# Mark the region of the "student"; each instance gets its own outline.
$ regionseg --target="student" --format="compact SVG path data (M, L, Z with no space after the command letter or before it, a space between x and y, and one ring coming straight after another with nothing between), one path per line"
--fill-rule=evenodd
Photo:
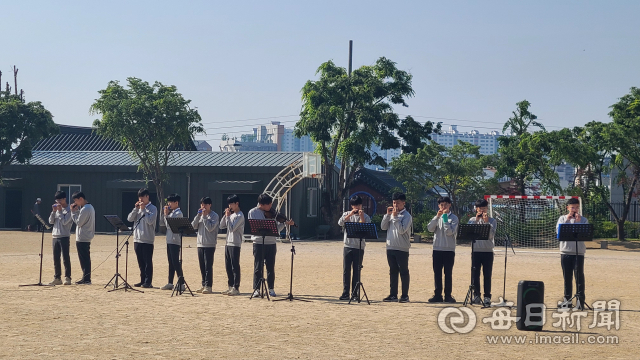
M343 291L340 300L349 300L356 286L358 270L356 263L361 267L366 243L363 238L360 251L360 238L348 238L345 229L344 234L343 267ZM367 214L363 212L362 207L363 200L358 196L353 196L350 200L351 211L345 212L338 221L339 226L344 227L346 222L353 222L370 223L371 219ZM351 279L351 271L353 267L353 279Z
M171 229L166 218L180 218L184 217L179 204L181 197L177 194L172 194L167 197L166 205L163 210L166 229L167 256L168 262L168 283L161 288L161 290L174 290L173 280L176 273L179 281L183 276L182 265L180 261L181 242L180 233L174 234ZM184 291L185 286L183 282L181 285L181 291Z
M576 308L583 310L585 303L585 288L584 265L584 258L586 251L586 246L584 242L580 241L560 241L559 244L561 255L561 264L564 280L564 297L562 306L573 306L567 302L572 298L573 286L572 279L575 275L576 281L576 293L577 297ZM567 210L568 214L560 216L557 223L556 230L562 224L588 224L588 219L579 214L580 206L579 199L572 198L567 201ZM576 246L577 250L578 255L576 255Z
M129 222L134 222L134 230L133 234L134 240L134 249L138 261L140 272L140 282L135 284L134 287L152 288L153 268L153 264L152 260L153 256L155 235L155 228L157 216L157 209L149 200L149 193L148 189L144 188L138 191L138 198L139 200L127 218Z
M437 215L431 220L427 227L429 231L434 233L433 248L433 255L432 253L435 289L434 296L427 301L431 302L441 302L454 303L457 301L451 296L452 288L452 271L455 259L456 237L456 233L459 221L457 216L450 212L451 200L449 197L441 197L437 200L439 208ZM444 290L444 300L442 296L443 287L442 284L442 276L443 268L445 277Z
M227 239L225 249L225 265L228 278L228 290L222 292L231 296L240 295L239 288L241 278L240 265L240 254L243 238L244 228L245 222L244 215L240 209L240 198L236 195L230 195L227 200L228 206L225 210L224 215L220 222L220 229L227 229Z
M55 194L55 204L52 205L52 211L49 218L49 223L53 225L52 235L53 241L54 277L54 280L48 285L71 285L71 267L69 251L70 241L70 231L73 223L72 221L71 212L66 200L67 194L63 191L57 191ZM61 278L61 270L60 257L62 257L65 269L65 280L63 284Z
M219 215L211 210L212 200L208 197L203 197L200 201L201 206L197 214L192 222L192 227L197 230L197 247L199 263L201 274L201 283L202 287L195 292L206 294L212 294L213 264L215 249L217 244L218 224Z
M488 202L483 199L475 201L476 216L469 219L468 224L489 224L491 227L488 240L476 240L473 246L472 267L473 271L474 295L473 304L481 304L486 307L491 306L491 285L492 269L494 258L494 238L497 227L497 223L495 219L488 216ZM484 300L482 301L480 297L480 271L482 269L484 280Z
M80 264L84 276L75 284L91 285L91 267L90 246L95 234L95 210L91 204L87 202L83 192L78 191L73 193L72 198L74 202L71 206L71 216L76 226L76 246Z
M388 302L398 301L402 303L409 302L409 298L408 294L410 278L408 266L412 217L405 208L406 196L402 193L394 193L392 196L393 206L387 208L387 212L383 218L381 224L381 230L387 230L386 246L387 258L390 269L390 295L382 300ZM399 274L402 282L402 294L399 301L397 296L398 292L398 276Z
M276 246L276 237L268 236L264 239L264 245L262 236L252 236L253 244L254 266L253 286L254 290L253 296L259 296L260 291L257 288L259 280L263 275L263 265L261 262L263 252L267 270L267 283L270 296L275 297L274 285L275 279L275 271L274 271L277 247ZM248 219L266 219L265 212L271 211L273 198L266 194L260 194L258 198L258 205L249 211L248 215ZM294 225L294 221L290 220L284 223L277 223L277 228L280 233L285 228L285 224Z

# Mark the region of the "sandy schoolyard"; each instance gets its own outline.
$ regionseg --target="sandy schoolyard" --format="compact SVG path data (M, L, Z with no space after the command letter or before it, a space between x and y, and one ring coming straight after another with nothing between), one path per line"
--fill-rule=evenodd
M40 238L38 233L0 232L0 304L0 358L19 359L191 359L218 358L241 359L254 358L277 359L384 359L467 358L546 359L552 358L583 359L603 358L640 359L640 250L616 248L607 250L589 249L585 263L587 303L599 300L620 302L620 311L590 312L562 329L556 306L562 294L562 276L559 253L552 251L518 251L508 259L506 299L516 302L518 280L537 280L545 282L546 323L542 332L519 332L513 323L508 330L495 329L496 309L481 309L478 305L461 310L469 282L470 246L457 246L454 272L454 297L459 301L452 308L447 304L430 304L426 302L433 292L431 244L413 244L410 254L410 304L382 303L382 298L388 295L388 269L383 242L367 244L362 281L373 304L349 304L338 300L342 289L342 243L338 241L297 242L293 284L294 294L311 302L270 302L265 299L250 299L253 257L250 243L244 243L241 256L242 273L241 296L231 297L219 294L226 286L223 245L217 247L214 263L214 294L170 297L171 292L159 290L167 281L167 263L164 236L157 236L154 257L154 288L143 292L107 292L103 287L115 272L115 259L111 254L115 246L115 236L99 235L93 240L91 251L94 268L104 261L92 275L93 286L17 287L38 281ZM279 298L286 296L289 289L290 245L278 243L275 291ZM194 290L199 287L200 277L194 237L187 237L184 246L184 276ZM502 293L504 251L496 252L493 281L494 302ZM45 235L43 283L52 281L53 265L50 233ZM133 284L140 278L132 246L129 255L129 279ZM72 278L77 281L81 273L72 237ZM470 321L470 312L477 320L469 332L459 330ZM439 327L438 317L442 310L450 314ZM575 332L579 321L582 330Z

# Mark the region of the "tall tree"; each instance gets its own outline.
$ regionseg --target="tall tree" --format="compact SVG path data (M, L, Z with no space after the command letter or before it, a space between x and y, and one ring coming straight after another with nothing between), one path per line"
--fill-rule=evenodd
M343 199L348 192L357 168L369 163L383 166L387 165L385 159L371 149L374 144L384 150L398 148L402 145L396 133L404 135L406 146L417 148L417 143L428 140L435 127L433 123L419 124L410 117L401 120L394 110L394 106L407 106L406 99L414 94L411 84L412 77L408 72L399 70L394 62L382 56L374 65L361 67L349 75L346 69L335 65L332 61L325 62L317 69L318 81L307 81L302 90L302 110L294 131L297 137L309 135L316 144L316 151L321 155L324 168L326 191L323 195L323 214L328 224L336 224L342 209ZM410 134L399 131L404 127L413 129ZM337 179L333 169L339 164Z
M101 114L101 119L93 121L98 133L121 143L139 162L139 168L147 180L151 179L156 189L160 208L164 205L164 186L168 179L166 168L175 151L186 148L195 135L205 133L199 113L188 105L192 101L184 99L175 86L166 86L159 82L152 84L130 76L127 80L128 88L123 87L118 81L110 81L107 88L99 91L100 97L96 99L90 110L92 114Z
M523 196L526 192L527 184L534 179L539 179L543 188L548 192L556 193L560 191L559 179L553 168L554 165L558 165L562 160L558 153L552 153L557 132L548 133L542 124L536 121L537 117L529 109L531 105L526 99L517 103L517 109L505 124L502 132L510 131L510 136L505 135L498 138L499 148L498 147L499 159L496 169L498 177L507 176L515 182L516 191ZM539 131L531 131L536 127Z
M7 82L7 87L5 91L0 90L0 174L3 167L8 165L15 161L19 163L26 163L32 156L32 147L39 141L44 138L52 136L59 132L59 128L53 121L53 116L39 101L31 102L26 102L21 91L19 96L17 92L17 68L14 67L14 73L16 90L16 94L11 94L10 88Z
M484 169L491 157L481 155L479 151L480 147L460 140L455 146L448 148L435 142L431 142L418 150L416 154L406 153L393 160L391 174L404 184L412 198L416 198L428 193L438 194L443 189L452 199L452 212L459 214L463 204L469 204L481 197L490 181L484 178Z

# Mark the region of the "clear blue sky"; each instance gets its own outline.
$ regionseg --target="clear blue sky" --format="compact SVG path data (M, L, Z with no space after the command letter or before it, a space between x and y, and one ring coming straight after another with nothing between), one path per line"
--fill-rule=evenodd
M354 67L373 63L381 55L391 59L402 69L412 72L415 96L408 100L409 108L398 109L401 114L458 120L442 120L446 125L457 123L462 131L476 128L482 132L501 128L518 101L526 99L532 103L532 110L549 129L577 126L592 120L607 121L608 107L633 86L640 86L640 1L286 1L23 1L2 2L0 21L4 35L0 46L2 81L12 81L10 67L15 64L20 69L18 80L29 101L40 100L53 113L56 123L89 126L95 117L87 111L100 90L111 80L123 81L129 76L176 85L200 112L209 135L215 148L222 133L234 135L250 131L253 126L278 119L292 127L301 108L300 90L322 62L332 59L338 64L347 67L348 40L354 40ZM270 117L282 117L277 119L249 120Z

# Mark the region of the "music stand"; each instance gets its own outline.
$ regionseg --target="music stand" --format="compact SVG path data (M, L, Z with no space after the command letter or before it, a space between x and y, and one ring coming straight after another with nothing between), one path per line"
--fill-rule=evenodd
M182 254L183 234L194 234L198 232L192 227L191 222L188 218L182 217L177 218L173 218L165 217L167 223L174 234L180 233L180 256L179 260L181 271L183 273L182 264ZM192 296L195 296L186 282L183 275L178 277L178 281L172 292L171 297L183 294L185 290L183 290L182 286L183 284Z
M19 287L28 286L52 286L54 285L44 284L42 282L42 277L43 255L43 249L44 237L45 229L48 230L52 228L50 225L45 222L39 214L35 214L34 216L36 217L38 221L42 224L41 237L41 250L39 255L40 257L40 265L39 282L34 284L31 284L19 285Z
M585 300L578 298L578 293L580 286L580 278L577 271L578 267L578 241L593 241L594 228L593 224L575 224L567 223L565 224L559 224L557 236L558 241L572 241L576 242L575 253L576 259L574 267L574 276L576 279L576 294L570 299L561 304L560 306L565 307L572 303L574 297L577 301L578 307L579 310L583 310L585 306L590 310L593 309L587 304L581 304Z
M345 224L345 228L348 238L359 238L359 253L356 257L357 267L356 265L357 276L356 274L357 281L350 297L349 304L351 303L354 298L360 303L362 299L360 289L362 293L367 301L367 304L371 305L361 280L361 271L362 265L360 261L360 256L362 252L362 243L363 239L378 239L376 226L374 223L346 222Z
M294 255L296 254L295 250L294 241L291 239L288 240L291 242L291 256L290 285L290 289L289 294L285 298L274 300L272 301L283 301L287 300L292 301L294 300L308 302L312 302L312 301L304 299L294 297L292 293L292 285L293 273Z
M126 226L122 220L116 215L104 215L104 218L113 226L116 231L116 270L114 275L104 287L106 288L113 283L113 289L109 290L108 292L119 290L130 291L143 292L143 291L135 289L127 282L128 274L128 255L129 239L135 228L132 230ZM121 256L121 250L126 247L125 258L125 277L123 278L119 272L119 259ZM122 246L120 246L119 239L119 231L127 231L131 230L131 234L127 238ZM119 280L123 280L121 284L118 283Z
M266 281L264 277L264 256L265 236L279 236L279 233L275 219L248 219L250 227L250 231L251 235L262 237L261 260L260 263L261 266L260 277L251 295L250 299L254 298L254 294L258 291L260 297L264 298L266 294L267 300L270 300L267 287Z
M467 294L463 303L464 306L468 305L472 301L475 288L474 276L475 268L473 265L474 245L476 240L488 240L491 228L491 224L459 224L458 227L456 238L460 240L470 240L472 245L471 260L471 280Z

